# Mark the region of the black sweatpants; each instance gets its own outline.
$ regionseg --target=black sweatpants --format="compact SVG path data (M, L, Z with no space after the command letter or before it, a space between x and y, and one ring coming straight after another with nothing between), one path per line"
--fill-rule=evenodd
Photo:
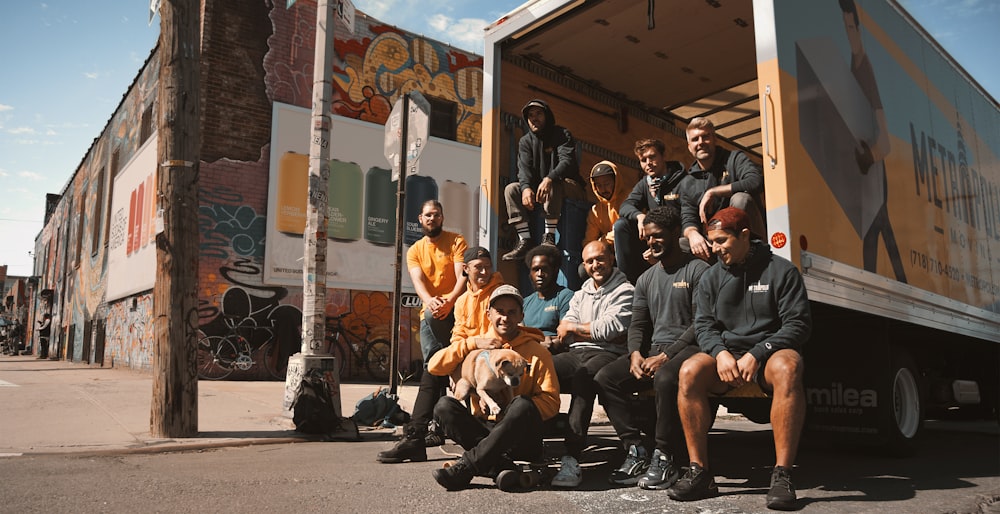
M445 432L446 436L453 440L465 449L463 458L472 465L478 475L485 475L495 468L505 453L513 460L538 461L542 457L543 447L542 435L543 431L543 424L540 413L534 403L529 398L522 396L515 397L505 410L503 418L498 422L492 425L473 416L469 409L465 404L450 396L441 397L434 408L434 417Z
M631 394L653 387L655 391L656 424L655 429L655 446L663 452L672 455L685 450L683 431L679 418L677 403L679 371L684 360L701 351L697 346L692 345L685 348L659 368L652 379L637 379L629 371L630 364L629 355L622 356L603 368L595 378L598 388L598 396L616 432L626 448L633 444L642 444L642 427L638 426L635 414L632 410Z
M568 454L578 459L585 446L597 391L594 377L601 369L619 357L614 353L599 349L571 349L570 351L553 355L553 363L558 377L561 392L572 394L568 413L569 433L565 434L565 443Z

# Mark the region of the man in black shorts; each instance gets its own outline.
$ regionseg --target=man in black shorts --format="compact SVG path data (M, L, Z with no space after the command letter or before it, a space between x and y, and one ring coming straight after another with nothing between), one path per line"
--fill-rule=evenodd
M691 464L683 477L667 491L674 500L690 501L716 494L718 489L708 468L707 435L712 423L710 394L723 394L733 388L755 381L772 397L771 419L776 453L776 460L766 501L768 508L782 510L796 509L796 493L790 477L805 416L805 400L801 350L811 331L812 320L806 290L800 273L791 262L771 253L769 246L751 237L750 222L745 212L731 206L716 212L706 225L708 240L719 261L702 275L695 295L695 325L698 343L703 352L688 358L681 367L678 404Z

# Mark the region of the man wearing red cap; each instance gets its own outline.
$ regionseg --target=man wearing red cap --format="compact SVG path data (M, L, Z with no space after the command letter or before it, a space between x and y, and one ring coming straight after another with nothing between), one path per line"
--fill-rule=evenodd
M709 469L707 435L712 423L710 395L717 395L749 383L756 383L772 397L771 418L776 454L776 460L766 501L768 508L784 510L796 509L796 497L790 474L794 463L805 414L802 349L810 334L812 324L810 307L801 274L790 261L773 254L765 243L752 238L748 216L740 209L729 207L716 212L706 225L707 237L719 261L703 274L695 293L695 325L698 343L703 352L690 357L681 367L678 403L691 465L681 479L667 491L674 500L689 501L717 494L718 488Z

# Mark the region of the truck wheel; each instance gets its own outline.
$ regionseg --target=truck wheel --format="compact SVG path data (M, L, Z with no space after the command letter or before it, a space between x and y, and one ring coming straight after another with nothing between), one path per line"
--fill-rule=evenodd
M890 454L896 456L911 456L915 450L917 437L922 427L923 417L923 407L918 369L909 353L901 350L893 350L891 373L887 391L888 395L882 395L889 401L882 404L883 424L888 437L887 448Z

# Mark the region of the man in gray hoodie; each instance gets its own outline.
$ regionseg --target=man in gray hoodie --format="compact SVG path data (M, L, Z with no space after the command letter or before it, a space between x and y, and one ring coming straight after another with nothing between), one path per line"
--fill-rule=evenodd
M571 299L568 312L558 326L557 333L564 345L568 345L570 351L554 355L553 362L559 379L561 391L572 395L569 410L569 432L566 436L567 455L563 456L559 473L553 478L552 485L559 487L576 487L581 483L582 475L578 460L585 445L597 390L593 378L604 366L626 353L626 339L632 315L632 301L634 288L621 271L614 267L614 251L605 241L597 240L588 244L582 252L583 266L589 277Z

